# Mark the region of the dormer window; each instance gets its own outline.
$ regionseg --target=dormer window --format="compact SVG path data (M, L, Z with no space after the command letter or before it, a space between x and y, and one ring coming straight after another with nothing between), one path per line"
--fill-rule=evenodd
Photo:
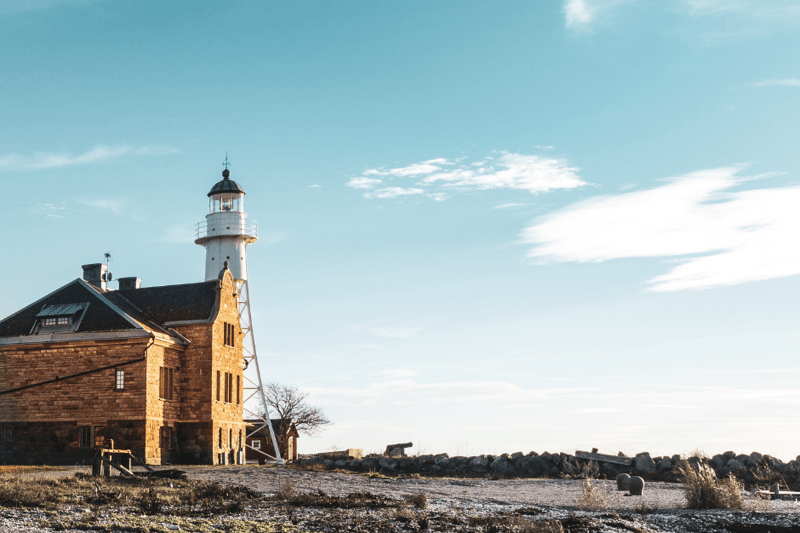
M83 303L67 304L45 305L43 307L36 317L36 321L31 330L31 334L62 333L74 332L79 325L89 304L85 302Z

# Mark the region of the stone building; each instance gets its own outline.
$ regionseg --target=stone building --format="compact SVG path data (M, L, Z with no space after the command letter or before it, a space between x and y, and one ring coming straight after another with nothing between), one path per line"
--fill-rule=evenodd
M263 425L263 420L246 420L248 426L246 444L246 461L261 464L276 456L269 432ZM298 461L298 452L297 441L299 434L294 420L284 422L280 419L271 419L270 421L280 449L284 448L281 456L284 461L293 462Z
M71 463L90 460L96 447L113 439L116 449L128 449L149 464L177 463L226 464L244 462L245 426L244 420L243 334L239 314L239 292L246 281L245 245L258 240L252 226L248 227L243 207L244 192L227 171L209 194L209 212L196 240L207 249L205 282L143 288L138 278L119 278L119 290L109 290L105 264L84 265L82 276L0 321L0 463Z

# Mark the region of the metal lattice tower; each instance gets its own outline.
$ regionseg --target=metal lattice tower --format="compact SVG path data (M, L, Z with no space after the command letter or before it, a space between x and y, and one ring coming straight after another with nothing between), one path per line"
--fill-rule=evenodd
M262 450L247 446L269 458L271 463L284 464L271 423L258 360L252 322L249 287L247 273L246 246L258 240L257 222L248 222L243 206L245 191L234 181L229 179L230 174L226 155L225 168L222 173L223 179L214 185L209 194L209 212L205 221L197 224L195 243L206 247L206 257L205 280L217 279L223 265L227 265L237 284L239 320L243 334L243 361L244 395L243 410L250 418L260 420L260 425L246 436L250 437L268 428L275 456L271 456Z

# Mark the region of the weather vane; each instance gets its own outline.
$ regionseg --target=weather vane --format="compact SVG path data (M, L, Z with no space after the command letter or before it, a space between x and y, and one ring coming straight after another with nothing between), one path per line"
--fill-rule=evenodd
M226 149L226 154L225 163L224 161L223 166L227 169L228 166L230 166L230 163L228 161L228 156L227 151Z

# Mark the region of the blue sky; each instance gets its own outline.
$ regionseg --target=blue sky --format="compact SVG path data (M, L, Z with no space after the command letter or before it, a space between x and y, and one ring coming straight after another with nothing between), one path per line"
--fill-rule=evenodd
M80 267L111 251L114 276L140 276L145 286L202 281L205 250L193 244L194 226L207 213L206 193L218 179L227 149L233 177L247 191L246 210L259 225L260 240L248 250L255 327L265 378L299 386L336 422L317 438L302 438L301 452L353 447L377 452L390 442L414 441L412 452L486 453L600 448L608 453L758 451L789 459L797 455L798 345L800 155L800 6L790 0L596 0L473 2L158 2L11 0L0 7L0 176L5 200L0 219L6 232L0 316L5 316L80 275Z

